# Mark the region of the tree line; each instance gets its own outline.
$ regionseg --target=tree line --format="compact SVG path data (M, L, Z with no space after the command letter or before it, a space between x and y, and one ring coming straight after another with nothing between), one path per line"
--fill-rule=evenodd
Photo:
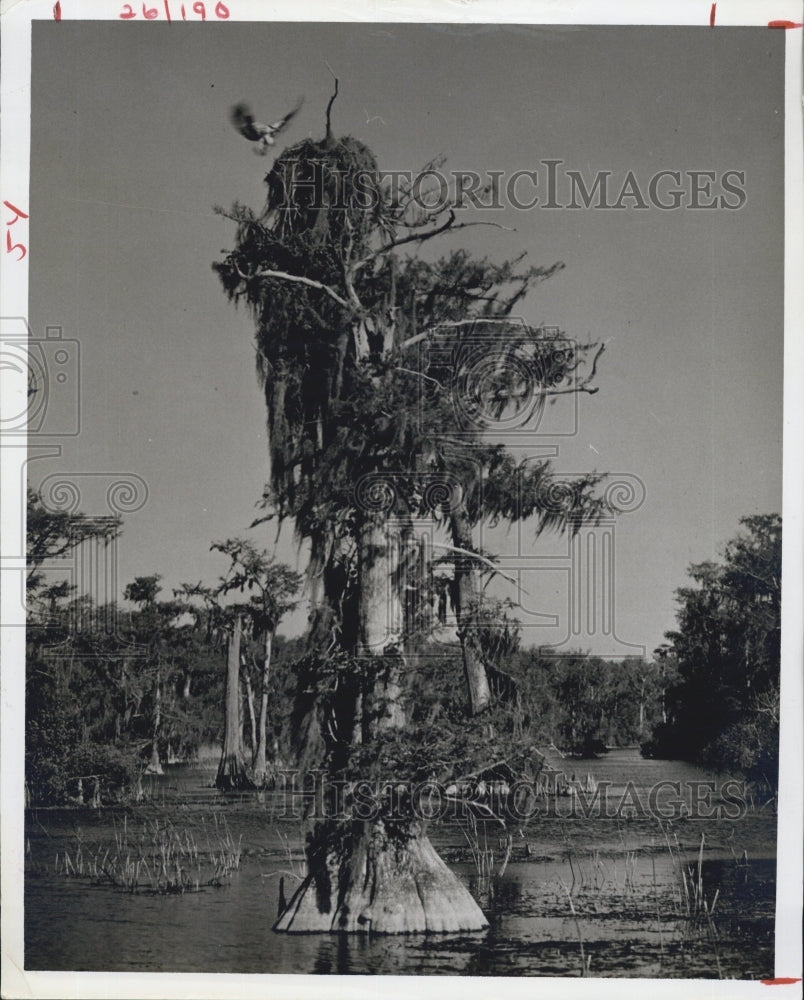
M299 754L305 699L322 679L312 677L309 634L290 639L276 634L283 616L294 606L302 587L301 577L244 539L231 539L211 546L225 558L224 571L214 584L186 584L166 596L158 574L134 579L122 591L128 606L98 606L63 582L51 582L40 566L94 537L107 542L121 526L45 509L35 491L28 491L28 623L26 677L26 787L32 803L71 803L97 786L106 801L133 794L143 773L159 773L166 762L195 760L204 746L220 754L219 782L225 788L270 785L278 769L293 766ZM422 641L413 683L420 695L409 716L409 742L413 748L421 735L459 731L485 738L490 729L542 746L553 744L564 752L591 755L607 747L642 745L647 754L693 760L775 782L778 764L781 520L776 515L743 519L743 531L726 546L724 562L691 566L691 585L678 589L678 626L650 660L635 657L614 661L582 653L557 656L544 649L522 647L518 625L502 605L487 609L488 626L475 632L478 654L488 666L495 707L483 714L480 729L466 728L467 699L460 656L446 646ZM235 694L226 695L235 640Z

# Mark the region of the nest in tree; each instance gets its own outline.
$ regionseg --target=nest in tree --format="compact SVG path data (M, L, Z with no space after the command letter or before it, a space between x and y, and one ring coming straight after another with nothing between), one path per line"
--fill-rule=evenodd
M277 159L265 180L268 187L266 213L275 214L274 233L281 238L307 236L314 243L350 241L358 246L382 220L384 200L376 158L360 140L347 136L339 139L329 137L319 141L306 139L285 150Z

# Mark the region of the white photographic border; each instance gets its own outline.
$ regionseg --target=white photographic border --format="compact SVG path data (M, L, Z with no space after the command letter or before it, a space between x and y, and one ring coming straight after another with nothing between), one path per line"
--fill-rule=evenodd
M466 977L374 977L26 972L23 968L22 878L24 862L23 823L24 635L14 583L2 589L2 778L0 782L2 850L2 996L7 997L150 997L239 998L272 995L294 997L419 997L450 989L470 997L487 995L558 997L643 997L647 988L653 997L789 997L801 995L800 981L768 987L756 982L669 980L474 979ZM801 924L802 874L802 708L804 529L804 457L801 450L804 421L804 229L804 160L802 156L802 28L792 27L785 30L785 224L783 560L782 701L775 976L796 979L802 975ZM768 25L770 19L800 24L804 19L801 2L785 0L656 3L528 0L480 0L457 4L448 0L409 0L379 5L360 0L329 4L316 0L301 6L282 0L269 4L251 0L232 0L227 5L231 21L455 22L472 23L711 25ZM38 19L117 20L125 5L115 0L9 0L2 5L1 198L23 207L29 204L31 61L31 22ZM10 581L24 568L24 498L20 490L26 450L23 439L3 439L1 469L3 582ZM0 252L0 294L2 317L28 317L28 262ZM24 375L3 369L0 402L4 413L22 413L27 387Z

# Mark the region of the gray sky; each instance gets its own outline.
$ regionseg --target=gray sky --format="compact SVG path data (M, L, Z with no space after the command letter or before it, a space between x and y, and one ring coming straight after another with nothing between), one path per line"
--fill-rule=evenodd
M477 227L443 240L442 251L462 245L497 260L526 250L536 264L564 260L567 269L536 290L521 308L526 320L560 326L573 338L606 340L596 396L580 400L578 434L562 441L557 470L631 473L645 483L646 502L616 526L616 629L621 640L654 648L673 624L673 590L684 583L688 564L717 557L743 515L781 510L784 33L757 28L563 28L397 25L35 23L33 30L30 322L37 336L54 324L81 346L81 434L63 441L63 455L31 464L33 482L53 472L132 472L149 483L149 503L127 519L120 545L120 581L160 571L168 588L183 580L214 579L224 566L208 549L210 541L245 532L267 475L264 406L254 373L251 323L228 304L209 265L233 242L233 226L211 212L214 204L261 206L270 158L258 159L227 123L230 104L246 98L261 118L273 121L305 93L307 103L284 138L289 142L320 133L332 82L325 60L341 78L333 128L367 142L384 169L416 170L436 154L446 154L448 170L538 170L551 157L590 180L599 169L611 171L616 192L630 169L643 190L659 170L745 171L746 203L740 210L514 210L486 215L517 232ZM554 612L556 592L546 573L544 594L528 584L533 605ZM287 531L278 548L279 557L295 561ZM274 532L263 527L251 537L270 547Z

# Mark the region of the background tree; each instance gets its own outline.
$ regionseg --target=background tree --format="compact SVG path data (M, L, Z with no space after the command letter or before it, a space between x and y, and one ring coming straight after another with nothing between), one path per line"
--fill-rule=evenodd
M237 606L237 621L233 627L241 635L244 619L254 639L259 641L261 647L260 708L255 751L252 766L254 783L264 785L267 777L267 758L269 693L272 647L277 628L283 617L297 605L293 598L301 587L302 577L246 540L238 538L214 543L211 548L229 556L230 565L217 590L221 596L234 592L249 593L250 601ZM254 714L250 696L251 688L249 684L249 702L252 726L252 740L254 736Z
M137 754L122 734L118 680L119 660L113 656L113 641L105 631L92 631L95 624L115 619L113 608L97 609L89 595L76 595L75 587L65 580L53 582L48 572L85 542L94 540L111 541L121 530L120 519L95 519L78 512L50 511L43 503L37 490L27 487L27 584L25 709L26 713L25 775L26 793L30 802L61 803L81 797L85 775L108 795L130 786L138 772Z
M221 650L225 651L226 675L223 690L223 728L220 757L215 782L217 788L231 791L253 788L251 769L246 762L243 744L242 723L242 696L240 680L242 660L243 604L223 606L220 600L223 581L219 581L218 586L213 589L202 584L183 584L178 593L186 599L197 629L203 633L205 646L212 651L218 668Z
M87 541L94 539L109 542L120 535L122 521L118 518L93 518L80 512L52 511L44 505L38 492L30 484L27 488L26 542L27 590L30 597L38 597L46 582L42 569L43 564L62 558ZM69 592L68 584L57 584L60 590L54 591L52 585L48 590L48 598Z
M227 658L224 735L221 756L216 777L216 787L226 790L240 790L253 787L251 767L246 766L242 735L241 716L241 691L240 684L242 629L242 615L240 609L236 607L227 612Z
M137 657L143 677L150 687L151 752L147 773L162 774L160 747L163 741L163 701L165 684L171 682L182 657L175 626L178 620L187 610L184 603L175 599L166 601L157 599L162 589L159 585L160 574L138 577L124 588L124 598L137 606L137 611L129 618L129 639L142 650Z
M781 615L781 517L775 514L744 517L740 522L743 530L726 545L723 563L708 562L691 566L689 572L694 585L677 589L677 629L667 634L680 679L670 695L672 722L658 731L650 752L701 761L726 769L738 769L775 785L778 768L778 721Z

